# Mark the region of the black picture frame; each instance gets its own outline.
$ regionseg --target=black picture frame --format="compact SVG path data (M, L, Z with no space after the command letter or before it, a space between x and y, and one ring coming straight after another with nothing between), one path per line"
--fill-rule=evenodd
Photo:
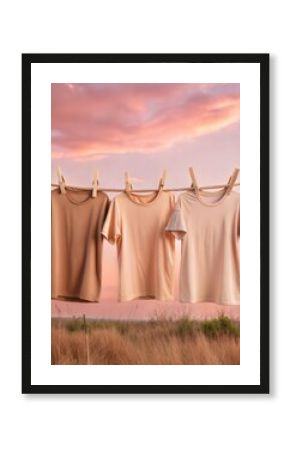
M56 393L95 394L223 394L248 394L269 393L269 226L269 191L270 187L269 170L269 65L270 55L266 53L225 53L221 54L209 53L191 54L187 53L169 54L126 53L96 54L32 54L24 53L22 57L22 393L43 393L52 394ZM88 385L32 385L31 380L31 64L37 63L176 63L258 63L260 67L260 384L256 385Z

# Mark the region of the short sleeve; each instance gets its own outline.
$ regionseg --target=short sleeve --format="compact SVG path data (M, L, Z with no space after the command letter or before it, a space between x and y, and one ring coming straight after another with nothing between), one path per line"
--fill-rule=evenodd
M175 195L171 193L170 198L170 207L173 209L176 205L177 204L176 201Z
M121 235L121 219L119 209L115 199L110 203L110 204L106 218L103 227L102 231L102 235L112 244L114 244Z
M165 231L170 232L178 239L182 239L187 231L180 200L178 200L172 212L167 225L165 229Z

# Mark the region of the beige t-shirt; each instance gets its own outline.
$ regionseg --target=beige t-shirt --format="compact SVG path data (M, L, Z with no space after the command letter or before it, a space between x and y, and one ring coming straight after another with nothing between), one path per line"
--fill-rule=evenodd
M240 252L239 248L240 236L240 194L232 190L229 195L223 195L224 190L213 192L201 192L199 201L192 191L186 191L179 196L176 206L166 228L167 231L171 231L177 239L182 239L181 250L180 284L179 289L181 302L215 302L221 304L240 304Z
M58 188L51 192L51 231L52 235L51 250L51 280L52 298L75 298L94 302L98 301L101 285L102 242L103 238L101 231L109 205L108 195L99 191L94 199L91 193L85 190L76 191L66 188L66 194L62 194Z
M119 267L119 301L128 301L139 298L152 298L160 300L171 300L173 296L175 241L174 236L164 231L175 203L175 197L171 192L160 190L146 195L140 195L130 192L123 192L112 200L102 233L111 244L116 243Z

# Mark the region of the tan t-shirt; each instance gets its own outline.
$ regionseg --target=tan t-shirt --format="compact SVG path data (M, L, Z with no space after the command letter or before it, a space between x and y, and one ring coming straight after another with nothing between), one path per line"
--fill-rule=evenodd
M62 194L58 188L51 192L51 217L52 221L51 268L52 298L75 298L94 302L98 301L101 287L101 280L102 246L103 237L101 233L102 228L109 204L108 195L99 191L94 199L89 191L83 190L76 191L66 188L66 194Z
M164 231L175 203L175 196L170 192L161 190L147 195L140 195L130 192L123 192L112 200L102 233L111 243L116 243L119 267L119 301L128 301L139 298L152 298L160 300L171 300L173 296L175 241L174 236Z
M229 195L223 195L225 190L214 192L204 192L200 194L200 201L192 191L186 191L179 196L176 206L166 228L167 231L171 231L178 239L182 239L181 250L180 284L179 288L181 301L188 302L215 302L221 304L240 304L240 252L239 248L240 234L240 194L232 190Z

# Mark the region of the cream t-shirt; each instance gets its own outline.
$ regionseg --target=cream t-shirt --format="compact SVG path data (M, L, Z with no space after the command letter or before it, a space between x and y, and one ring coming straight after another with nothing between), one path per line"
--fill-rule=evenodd
M141 195L131 192L123 192L115 197L112 201L109 210L102 232L103 236L111 243L116 243L119 268L119 300L124 302L139 298L152 298L160 300L172 300L174 275L175 239L173 235L165 232L165 228L175 204L175 197L171 192L160 190L146 195Z
M66 194L62 194L58 188L51 192L51 239L51 294L53 299L61 298L87 300L93 302L98 301L101 287L102 263L102 251L103 237L101 233L104 221L109 205L109 197L103 192L98 192L96 198L92 197L91 192L84 190L77 191L66 188Z
M240 194L232 190L229 195L224 195L224 189L220 191L212 192L201 191L199 200L192 191L186 191L179 196L176 206L166 227L176 238L182 240L181 249L180 283L179 288L181 301L194 303L199 302L215 302L221 304L235 305L240 303L240 251L239 247L240 237Z

